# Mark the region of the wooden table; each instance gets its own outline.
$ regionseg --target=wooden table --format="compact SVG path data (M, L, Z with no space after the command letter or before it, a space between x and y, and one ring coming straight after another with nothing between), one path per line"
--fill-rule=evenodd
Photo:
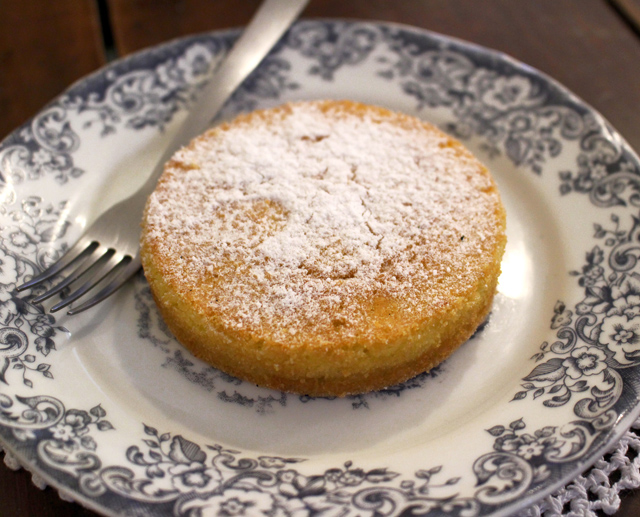
M312 0L303 16L368 19L405 23L467 40L505 52L554 77L602 113L635 149L640 149L640 0ZM0 138L27 119L74 80L100 66L114 55L121 55L183 34L245 24L259 2L255 0L110 0L97 1L83 0L34 1L8 0L0 5ZM52 488L42 491L33 486L29 474L24 471L14 472L0 464L0 515L8 517L89 516L94 513L61 500ZM639 490L624 495L622 505L615 517L640 516L640 494Z

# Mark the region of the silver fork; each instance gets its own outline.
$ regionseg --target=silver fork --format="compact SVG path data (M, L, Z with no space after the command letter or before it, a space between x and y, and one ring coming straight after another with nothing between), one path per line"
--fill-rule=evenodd
M153 190L166 162L177 149L208 128L212 120L240 84L257 66L277 42L306 5L309 0L265 0L227 56L215 71L210 81L201 92L175 136L162 155L146 183L130 197L118 203L103 213L85 232L74 246L59 260L43 272L16 288L21 291L37 286L68 269L73 268L66 278L41 295L33 299L32 303L38 304L74 285L81 283L60 302L49 308L52 313L68 306L88 293L96 292L89 299L68 311L71 316L96 305L125 284L140 268L139 242L140 232L139 224L147 197Z

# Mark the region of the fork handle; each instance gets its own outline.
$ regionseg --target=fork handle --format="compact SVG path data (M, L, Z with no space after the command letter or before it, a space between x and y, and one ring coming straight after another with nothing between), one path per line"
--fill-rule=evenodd
M210 80L199 93L196 101L189 111L188 115L163 153L146 183L131 198L146 199L154 189L158 179L164 169L164 165L178 149L186 144L196 136L204 132L232 94L265 57L283 35L307 4L309 0L265 0L262 4L222 62L214 72Z

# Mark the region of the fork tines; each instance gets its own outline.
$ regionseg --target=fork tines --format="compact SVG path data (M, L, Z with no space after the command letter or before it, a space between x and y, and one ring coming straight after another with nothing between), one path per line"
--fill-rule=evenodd
M139 267L139 258L117 253L115 249L102 246L96 241L86 242L81 241L74 246L59 260L46 270L32 279L17 287L18 292L38 286L67 270L72 269L67 276L44 293L32 299L31 303L39 304L57 294L64 295L62 300L51 307L49 312L55 312L69 305L102 284L104 287L88 300L82 304L69 310L68 315L76 314L95 305L116 291ZM80 284L72 289L71 285Z

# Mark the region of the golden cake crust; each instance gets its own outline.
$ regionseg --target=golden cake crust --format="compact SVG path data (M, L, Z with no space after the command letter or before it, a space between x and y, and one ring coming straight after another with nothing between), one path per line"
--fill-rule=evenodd
M142 223L141 256L146 277L163 318L178 340L198 357L232 375L269 388L317 396L340 396L380 389L405 380L438 364L469 338L488 313L496 289L505 242L505 213L495 184L488 171L462 145L430 125L406 115L348 101L317 101L290 104L241 116L202 135L172 157L147 205Z

